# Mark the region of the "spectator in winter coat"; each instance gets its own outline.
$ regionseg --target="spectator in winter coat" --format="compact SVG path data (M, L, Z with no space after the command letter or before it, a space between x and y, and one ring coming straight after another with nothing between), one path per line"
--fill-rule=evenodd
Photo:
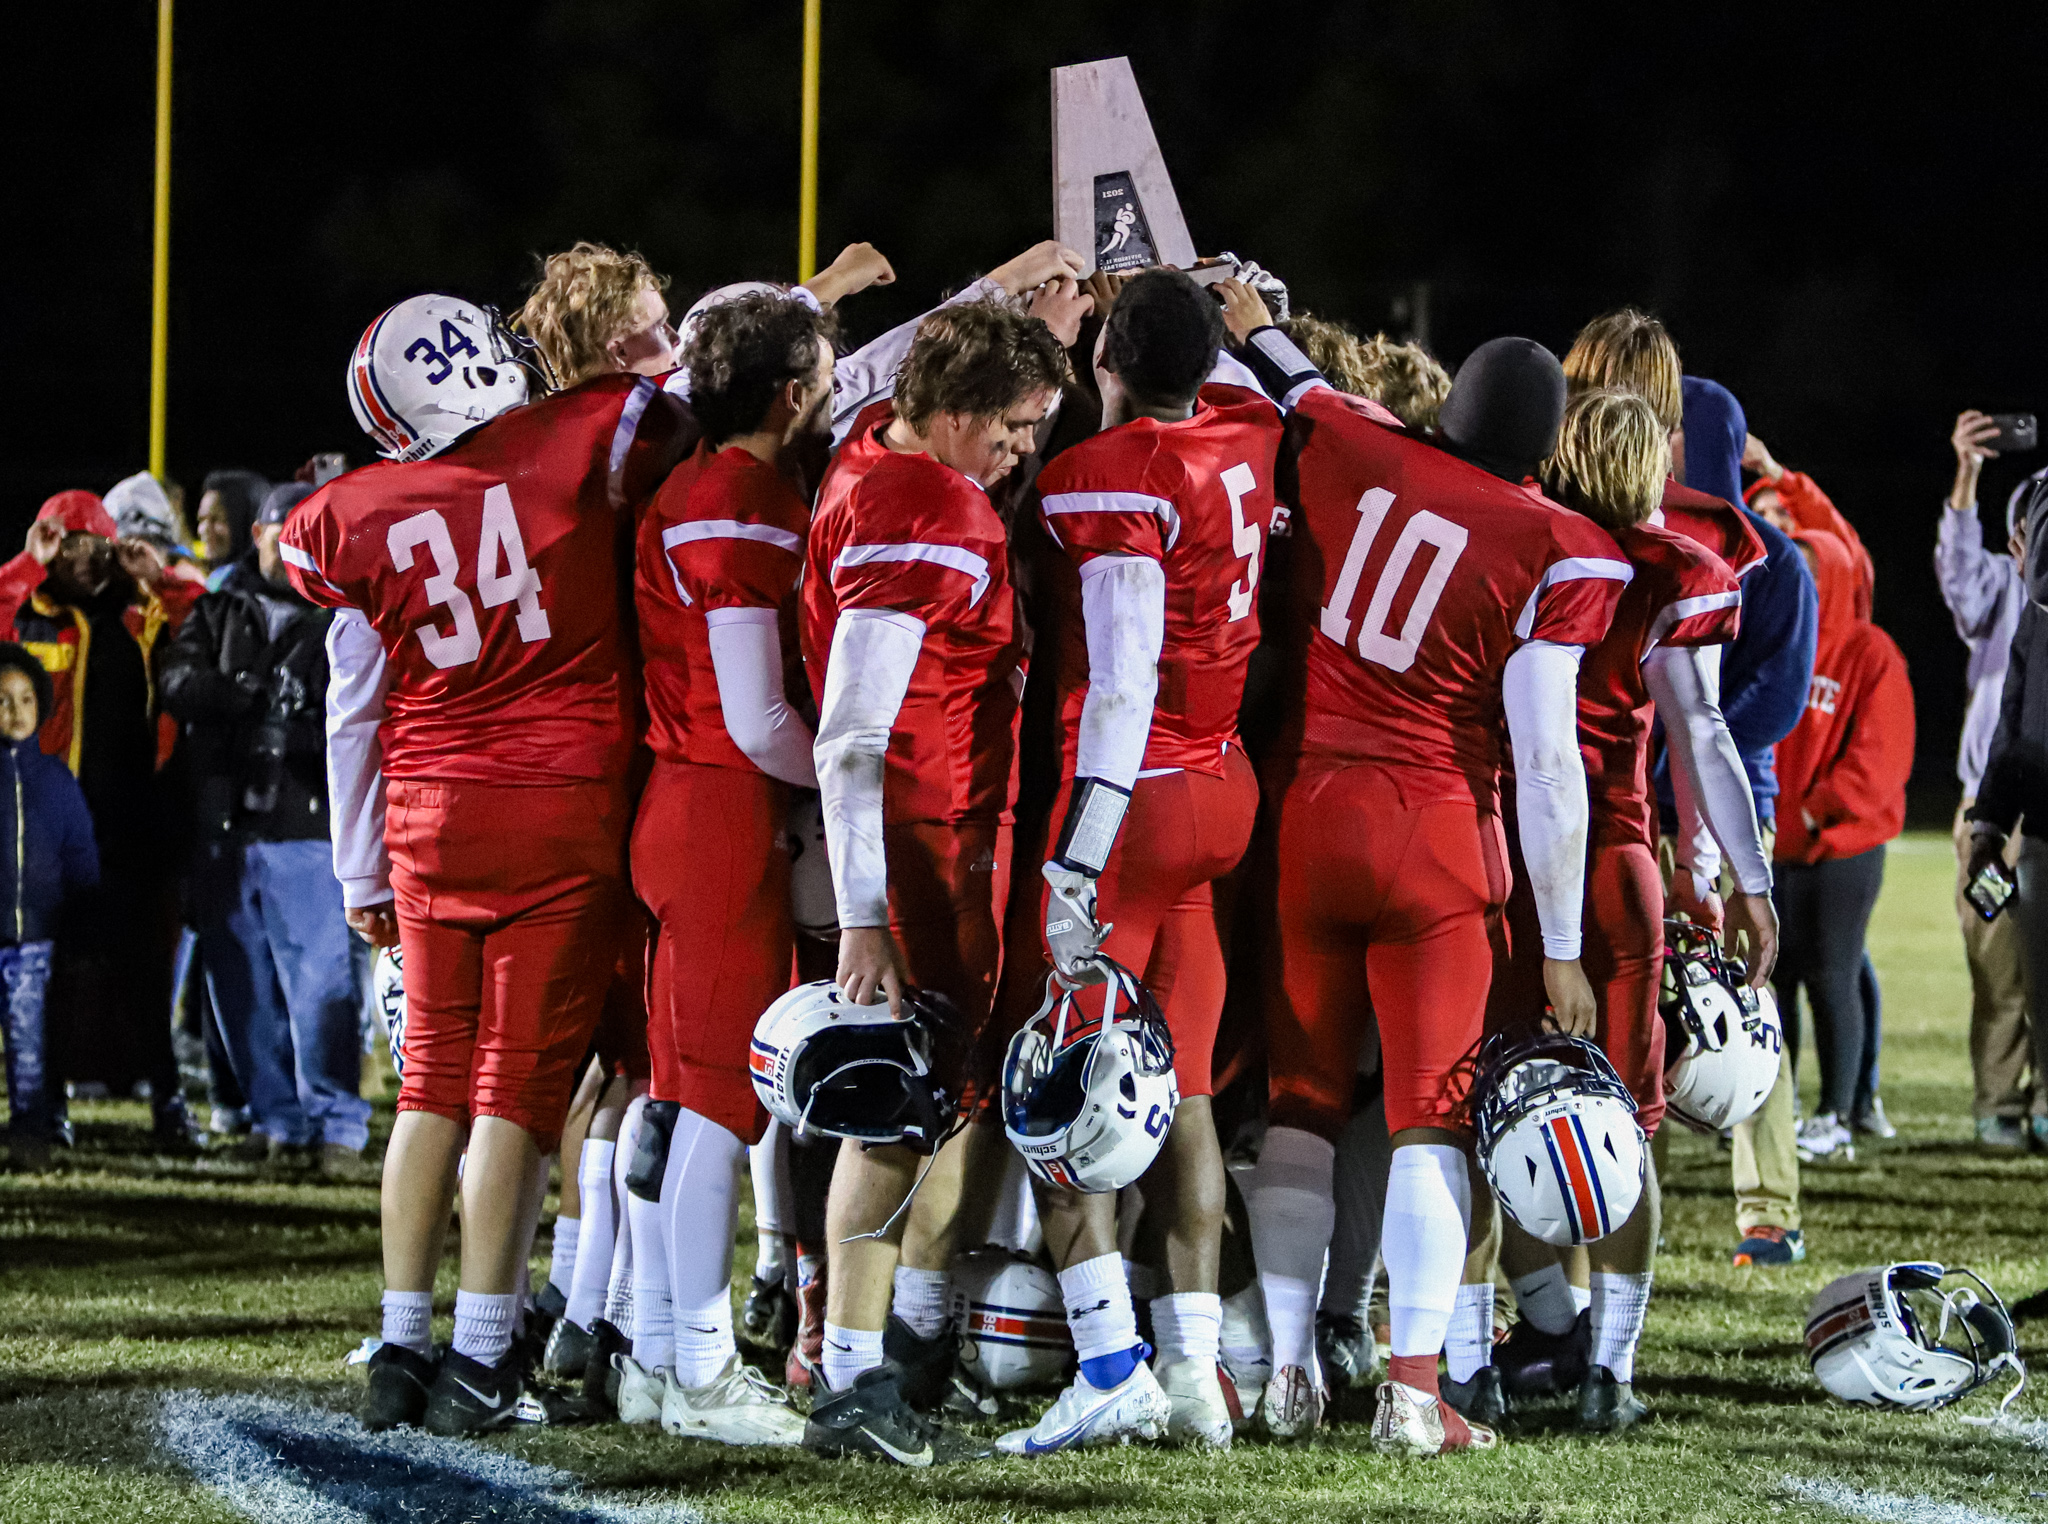
M346 1174L360 1170L371 1107L359 1097L358 990L352 968L340 886L333 873L324 764L325 636L332 615L301 598L286 577L277 542L284 518L313 489L292 482L271 490L257 516L253 548L202 598L172 644L162 673L165 706L182 724L199 814L193 897L205 976L236 1079L252 1113L255 1146L268 1156L320 1147L323 1166Z
M10 1157L17 1168L46 1168L57 1117L50 1088L44 1013L59 919L65 900L97 885L99 870L90 816L76 780L61 761L42 752L36 735L53 700L52 683L38 660L17 643L0 643L0 818L0 984L0 1040L6 1051Z
M1796 540L1811 562L1820 598L1819 641L1807 709L1776 752L1781 793L1775 853L1782 942L1775 984L1790 1046L1797 1033L1796 996L1803 985L1812 1009L1822 1077L1820 1108L1799 1130L1803 1158L1854 1152L1851 1131L1873 1015L1861 978L1867 927L1883 879L1884 845L1902 828L1914 743L1913 697L1903 656L1891 638L1861 615L1864 575L1851 547L1829 531L1800 528Z
M162 559L143 541L122 538L98 497L76 490L50 498L29 531L26 550L0 569L0 639L19 639L53 679L54 703L40 725L41 748L64 762L78 780L90 810L102 868L99 887L82 896L66 926L77 930L60 948L50 1009L53 1063L70 1079L99 1079L117 1088L148 1081L159 1142L184 1147L190 1137L169 1030L169 983L177 930L176 873L183 849L159 768L171 749L158 724L156 670L161 648L200 593L198 585L165 576Z

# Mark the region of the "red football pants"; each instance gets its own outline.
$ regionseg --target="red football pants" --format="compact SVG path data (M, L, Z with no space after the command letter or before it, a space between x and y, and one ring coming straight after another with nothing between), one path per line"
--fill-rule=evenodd
M1500 908L1508 893L1507 867L1499 820L1466 800L1407 806L1393 777L1376 767L1358 766L1297 777L1283 798L1279 829L1280 968L1269 980L1266 1018L1273 1124L1306 1130L1334 1142L1349 1119L1360 1046L1369 1020L1378 1017L1389 1131L1421 1127L1464 1129L1470 1057L1482 1035Z
M1096 919L1111 926L1101 951L1140 977L1161 1007L1175 1042L1175 1079L1182 1098L1212 1094L1212 1064L1228 980L1211 884L1236 868L1249 843L1260 795L1254 771L1240 748L1228 749L1222 778L1187 770L1136 780L1123 824L1097 886ZM1074 782L1064 782L1050 818L1064 822ZM1040 929L1050 900L1050 886L1040 888Z
M386 830L402 949L407 1006L403 1083L397 1109L427 1111L465 1123L475 1116L498 1116L532 1133L545 1154L557 1144L579 1062L588 1050L618 958L626 894L623 846L625 806L619 788L600 781L539 788L388 780Z
M790 987L794 937L789 895L791 858L784 840L788 786L759 772L661 760L653 769L634 823L631 858L634 889L659 922L650 965L648 1038L654 1099L680 1103L752 1144L760 1138L768 1121L750 1081L748 1045L763 1010Z
M1637 1102L1637 1119L1646 1135L1654 1135L1664 1115L1665 1028L1657 1010L1663 959L1663 885L1653 850L1643 844L1597 845L1589 855L1582 922L1582 966L1595 993L1598 1024L1596 1039ZM1487 1026L1493 1031L1536 1022L1546 1009L1540 926L1517 843L1511 843L1510 860L1516 883L1505 910L1511 953L1498 962Z
M987 1027L1002 966L1002 924L1009 892L1012 851L1012 826L994 821L971 821L952 824L900 824L884 826L890 929L902 954L911 985L946 995L956 1005L972 1038L970 1071L963 1079L963 1102L972 1112L987 1106L1002 1056L987 1040Z

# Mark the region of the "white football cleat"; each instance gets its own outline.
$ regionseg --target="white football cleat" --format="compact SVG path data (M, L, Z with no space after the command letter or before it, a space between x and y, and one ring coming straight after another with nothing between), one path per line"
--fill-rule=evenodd
M615 1353L612 1357L613 1366L619 1376L617 1406L619 1421L629 1425L651 1425L659 1422L662 1415L666 1390L673 1382L673 1377L666 1367L649 1370L641 1366L629 1353Z
M1466 1421L1442 1402L1397 1381L1381 1383L1372 1431L1373 1447L1382 1453L1429 1457L1465 1449L1487 1450L1497 1447L1498 1437L1493 1429ZM1445 1417L1448 1412L1452 1420L1451 1432L1447 1432Z
M1076 1448L1129 1442L1134 1439L1158 1440L1166 1434L1173 1406L1146 1364L1139 1362L1124 1381L1108 1391L1097 1390L1079 1373L1033 1428L1010 1431L996 1440L998 1452L1014 1455L1035 1455Z
M714 1381L698 1388L686 1388L670 1380L660 1414L662 1429L673 1435L737 1446L796 1446L802 1442L806 1420L790 1406L785 1392L744 1363L735 1351Z
M1184 1359L1161 1363L1155 1371L1155 1378L1171 1404L1166 1436L1174 1443L1205 1448L1226 1449L1231 1445L1234 1425L1215 1361L1201 1359Z
M1259 1410L1259 1420L1266 1433L1275 1439L1295 1439L1311 1434L1320 1424L1323 1411L1323 1395L1319 1386L1306 1369L1300 1366L1286 1366L1277 1371L1265 1387Z

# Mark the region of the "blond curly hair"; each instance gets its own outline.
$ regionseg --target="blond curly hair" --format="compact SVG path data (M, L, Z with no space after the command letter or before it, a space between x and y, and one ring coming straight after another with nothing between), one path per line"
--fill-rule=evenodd
M635 330L639 297L644 290L664 291L669 278L655 273L641 254L631 251L622 253L600 243L580 241L569 250L545 258L539 278L519 312L519 326L537 345L555 388L567 387L616 368L607 351L610 343Z
M1382 332L1363 339L1344 324L1300 313L1279 325L1336 389L1379 402L1414 430L1434 429L1442 404L1450 389L1451 378L1439 362L1418 344L1396 342Z

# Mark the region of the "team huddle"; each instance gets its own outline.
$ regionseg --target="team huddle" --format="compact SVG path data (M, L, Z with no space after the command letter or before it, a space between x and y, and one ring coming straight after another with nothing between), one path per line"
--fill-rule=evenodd
M1371 1434L1380 1450L1424 1456L1490 1446L1515 1395L1562 1393L1590 1432L1625 1430L1646 1412L1632 1385L1660 1228L1652 1138L1667 1108L1714 1129L1752 1112L1778 1077L1770 855L1720 703L1720 662L1763 545L1737 508L1672 480L1678 357L1660 324L1629 310L1590 323L1564 361L1519 337L1480 345L1449 384L1362 395L1356 339L1286 313L1284 287L1253 265L1103 275L1049 242L855 353L837 354L836 304L894 273L862 244L805 285L720 287L675 325L641 260L588 244L549 260L517 327L455 296L414 297L373 322L348 366L351 403L385 459L334 480L292 512L281 550L304 596L333 609L327 739L336 868L355 929L403 956L402 1088L383 1178L385 1296L364 1421L464 1434L520 1420L613 1417L700 1439L928 1464L976 1452L946 1416L988 1414L989 1361L963 1363L954 1270L1021 1212L1050 1303L990 1337L1060 1351L1058 1399L995 1447L1019 1456L1138 1439L1223 1448L1246 1429L1286 1441L1323 1424L1333 1384L1385 1364ZM791 1348L784 1386L741 1358L728 1288L742 1172L752 1168L758 1221L795 1240L789 1266L765 1253L746 1320ZM1265 1128L1254 1167L1228 1171L1213 1096L1249 1056L1265 1070ZM1386 1348L1327 1317L1341 1261L1385 1265ZM461 1268L452 1345L432 1341L432 1287L458 1192ZM525 1272L554 1155L564 1178L550 1285L532 1299ZM1495 1347L1495 1276L1513 1285L1519 1320ZM1678 828L1661 830L1652 773L1662 755Z

